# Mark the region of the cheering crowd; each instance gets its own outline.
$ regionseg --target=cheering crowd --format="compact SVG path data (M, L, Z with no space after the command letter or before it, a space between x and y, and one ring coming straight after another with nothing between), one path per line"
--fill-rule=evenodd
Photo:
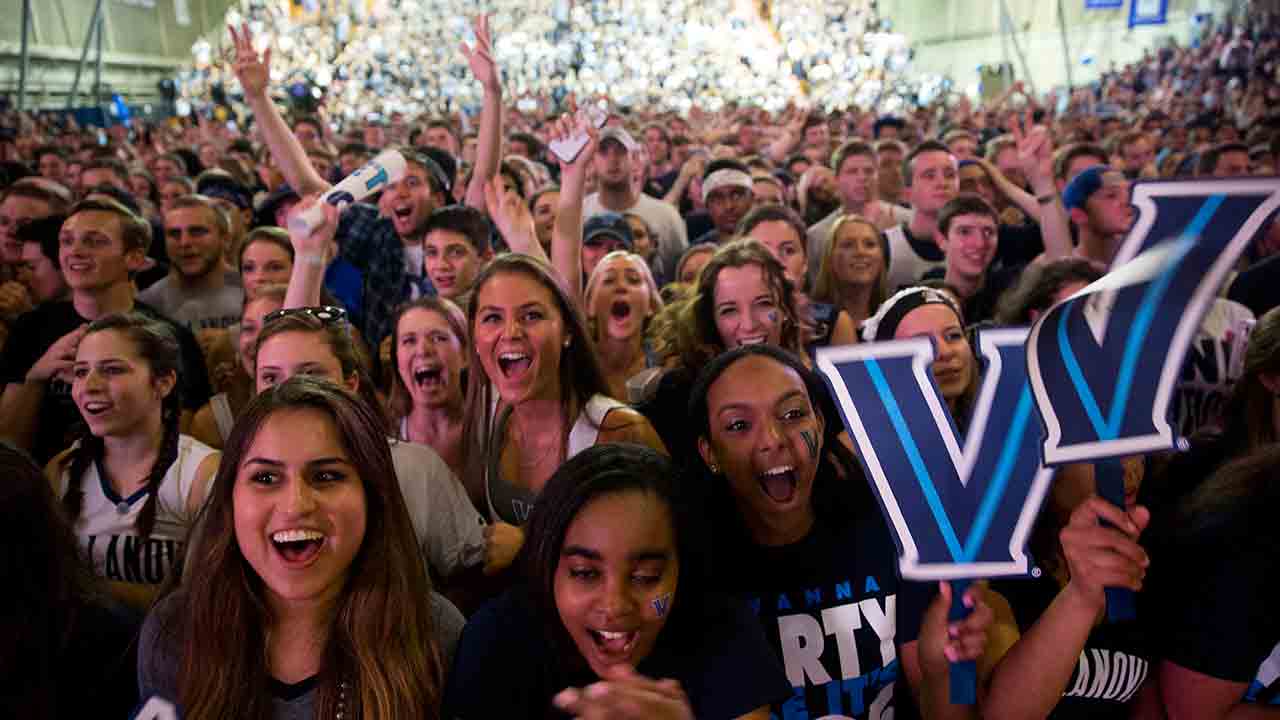
M1137 215L1130 201L1134 180L1280 175L1280 18L1258 9L1207 32L1195 47L1164 47L1055 103L1014 86L990 103L944 102L893 115L792 106L777 114L735 105L683 115L570 97L554 112L511 105L485 17L461 51L484 96L474 133L453 117L380 119L341 125L316 114L285 115L272 97L270 48L260 52L248 26L230 28L245 113L226 126L206 119L83 130L58 117L9 113L0 150L0 565L0 717L129 717L242 718L1280 718L1280 484L1280 222L1265 225L1202 322L1172 403L1187 452L1125 459L1125 508L1097 497L1092 464L1060 468L1032 533L1033 576L970 586L963 620L948 619L952 587L900 579L895 546L828 389L812 370L816 348L915 337L933 339L935 385L963 431L981 376L973 328L1024 324L1104 274ZM388 148L404 156L406 172L368 200L337 208L318 196ZM950 664L977 660L977 704L950 704ZM1137 620L1107 622L1105 587L1138 591ZM308 231L289 220L318 209L321 219Z

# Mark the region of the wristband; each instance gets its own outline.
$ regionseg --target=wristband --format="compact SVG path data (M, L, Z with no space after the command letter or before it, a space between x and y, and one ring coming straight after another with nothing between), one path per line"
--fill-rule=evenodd
M310 253L299 255L299 261L305 264L316 266L322 266L327 265L325 255L322 253Z
M1058 197L1057 193L1048 193L1048 194L1037 196L1036 199L1037 203L1042 205L1046 205L1051 203L1055 201Z

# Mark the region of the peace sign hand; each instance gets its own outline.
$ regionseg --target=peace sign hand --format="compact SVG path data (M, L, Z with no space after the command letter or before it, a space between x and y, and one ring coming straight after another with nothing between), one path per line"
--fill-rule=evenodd
M1053 145L1047 126L1035 125L1032 113L1028 112L1025 119L1015 118L1010 128L1016 147L1017 163L1033 186L1037 186L1037 181L1051 182L1053 178Z
M270 77L271 47L267 48L260 56L254 47L251 32L247 23L242 25L238 33L234 26L227 25L235 48L234 70L247 98L265 96Z

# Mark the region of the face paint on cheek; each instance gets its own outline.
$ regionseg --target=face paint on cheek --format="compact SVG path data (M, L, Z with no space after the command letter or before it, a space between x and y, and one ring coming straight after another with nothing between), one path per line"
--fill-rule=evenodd
M659 595L650 601L650 605L654 610L657 617L660 618L665 617L669 611L672 594L668 592Z
M809 452L810 458L816 460L818 456L818 444L814 432L807 430L800 431L801 438L803 439Z

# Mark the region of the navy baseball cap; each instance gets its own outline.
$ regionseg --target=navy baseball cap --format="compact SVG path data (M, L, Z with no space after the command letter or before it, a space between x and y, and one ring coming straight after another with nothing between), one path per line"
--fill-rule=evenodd
M1105 185L1117 182L1128 182L1120 171L1105 165L1096 165L1087 168L1070 181L1064 190L1062 196L1064 206L1068 211L1075 208L1083 209L1089 197Z
M625 249L629 251L633 249L633 239L630 227L623 216L617 213L607 212L591 216L584 225L583 238L584 244L597 244L602 242L604 238L609 237L622 244Z

